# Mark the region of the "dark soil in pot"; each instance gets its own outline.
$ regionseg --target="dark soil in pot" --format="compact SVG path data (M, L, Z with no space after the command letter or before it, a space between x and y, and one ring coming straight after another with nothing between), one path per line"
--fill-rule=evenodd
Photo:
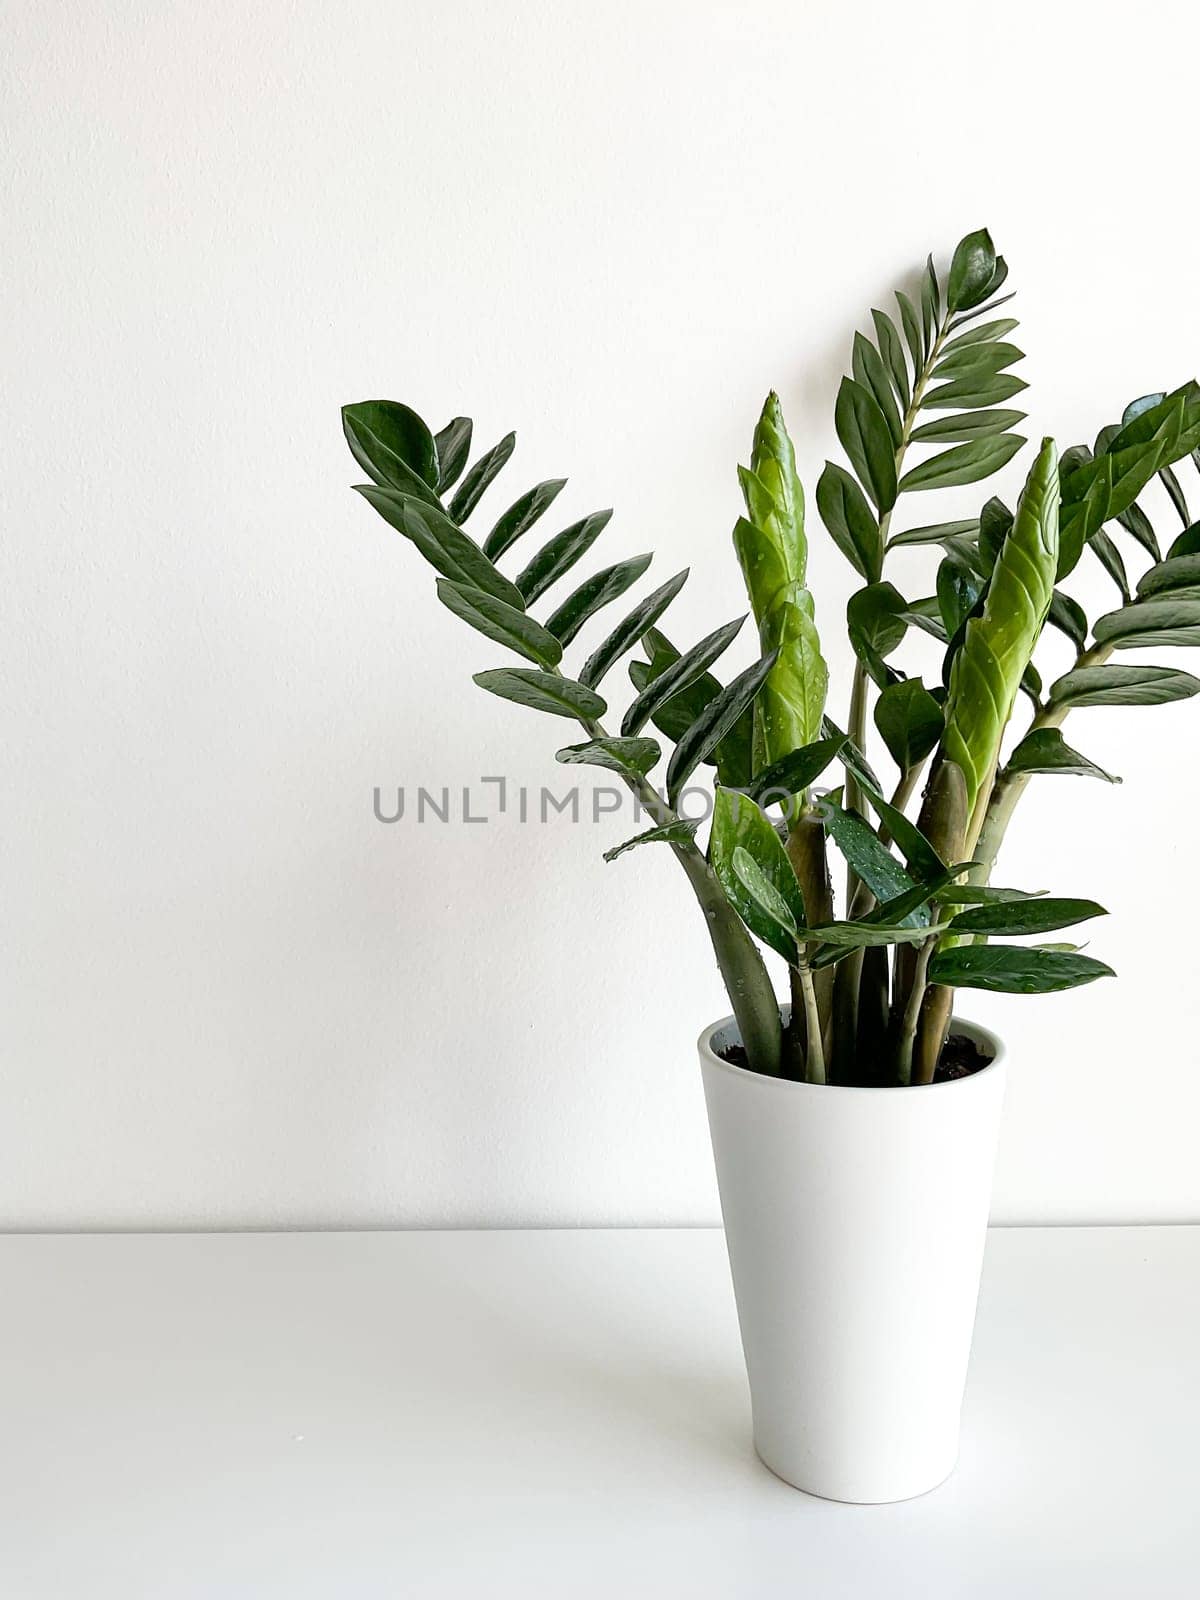
M939 1059L934 1079L935 1084L967 1077L987 1066L993 1058L980 1050L974 1041L964 1034L951 1033L947 1038ZM745 1050L738 1042L718 1051L720 1058L747 1071L749 1066Z

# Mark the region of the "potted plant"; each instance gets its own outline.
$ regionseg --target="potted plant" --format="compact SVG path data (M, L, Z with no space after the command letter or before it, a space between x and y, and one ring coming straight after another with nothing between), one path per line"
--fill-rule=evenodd
M572 586L563 582L605 529L609 511L583 516L521 560L528 534L562 491L561 479L535 484L493 520L476 509L515 447L512 433L471 462L472 422L459 416L435 435L408 406L379 400L344 407L345 438L368 479L358 491L436 569L438 598L468 624L524 660L474 676L488 693L577 724L583 734L556 758L614 771L635 794L652 825L605 855L658 843L676 856L704 915L733 1014L701 1033L701 1062L760 1456L781 1478L820 1495L861 1502L900 1499L928 1490L953 1470L1005 1072L997 1039L953 1013L958 988L1044 994L1111 975L1106 964L1049 936L1103 913L1095 901L1035 894L993 883L994 863L1019 799L1034 774L1071 774L1116 781L1064 741L1061 725L1077 707L1155 704L1196 694L1200 680L1174 668L1113 662L1127 648L1200 644L1200 535L1172 466L1200 452L1200 387L1139 398L1089 446L1041 443L1014 508L989 497L977 517L936 523L897 515L938 489L984 482L1022 448L1014 318L998 315L1007 269L984 229L960 241L943 279L929 260L915 294L896 293L896 316L875 309L836 396L835 426L847 463L827 462L814 493L823 527L863 580L845 614L856 662L844 729L828 713L828 676L806 571L805 502L778 399L768 397L739 477L746 509L732 532L758 636L758 656L723 684L711 671L744 626L740 616L680 649L659 625L688 574L677 573L632 606L577 666L563 664L581 629L643 577L649 555L617 561ZM909 600L884 573L889 551L925 545L938 555L933 593ZM1062 585L1086 553L1113 578L1117 603L1093 622ZM1158 476L1176 508L1182 529L1166 549L1137 497ZM680 798L703 765L716 784L706 844ZM914 630L937 642L929 681L901 672L891 659ZM1066 638L1075 661L1046 686L1034 655L1047 625ZM786 963L791 1003L780 1006L762 951ZM608 721L622 662L632 682L619 725ZM866 748L872 726L895 772L880 778ZM1135 586L1124 563L1130 551L1149 559ZM1006 733L1022 694L1029 711L1016 735ZM835 899L830 862L845 865L844 891Z

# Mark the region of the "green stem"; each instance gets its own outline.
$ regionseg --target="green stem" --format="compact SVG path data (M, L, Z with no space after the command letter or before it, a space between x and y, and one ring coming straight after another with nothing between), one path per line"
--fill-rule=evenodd
M751 1070L776 1077L781 1067L782 1029L778 1000L757 946L730 903L704 855L691 840L671 844L704 914L709 935ZM666 803L647 780L622 774L623 780L658 826L680 821L678 813ZM600 722L579 717L580 724L593 740L610 737Z
M898 1080L901 1085L906 1086L912 1083L913 1051L922 1004L926 991L928 967L938 941L936 937L927 940L921 945L917 956L912 984L903 1013L897 1058Z
M1012 773L1006 768L997 773L973 849L969 852L978 863L969 875L969 882L978 885L986 885L1016 807L1031 778L1031 773ZM1032 720L1027 732L1059 728L1071 709L1069 704L1052 705L1041 708ZM1074 669L1103 664L1112 653L1113 645L1103 643L1078 653Z
M806 1081L817 1084L824 1084L826 1080L824 1053L821 1032L821 1025L812 970L805 964L801 964L797 969L804 1006L806 1021Z

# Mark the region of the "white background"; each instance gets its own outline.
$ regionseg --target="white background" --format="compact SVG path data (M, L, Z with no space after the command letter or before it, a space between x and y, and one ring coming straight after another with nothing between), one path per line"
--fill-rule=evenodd
M1196 25L1185 7L635 3L343 6L312 1L121 4L4 5L3 494L0 1224L17 1227L708 1222L717 1214L692 1038L725 1007L701 921L667 853L599 860L630 823L384 827L372 818L372 787L460 785L500 771L532 787L559 780L551 755L568 727L483 697L468 676L504 656L440 609L417 555L355 499L336 408L381 394L410 401L436 425L465 410L485 443L516 426L520 445L491 511L540 477L570 475L548 531L598 506L616 506L606 559L655 548L657 580L692 565L672 629L690 640L743 608L728 534L738 507L735 471L767 387L780 389L809 489L834 442L831 401L856 327L925 257L986 223L1013 267L1032 437L1089 438L1136 394L1181 382L1200 368L1194 180ZM1100 898L1114 913L1091 940L1121 979L1048 1000L970 999L969 1010L1007 1035L1014 1063L995 1214L1008 1221L1168 1220L1200 1217L1195 779L1200 702L1150 710L1077 713L1068 733L1125 786L1047 779L1022 808L1001 879ZM812 578L843 705L847 664L838 622L853 576L812 518ZM971 494L918 500L906 520L927 522L975 508ZM1078 591L1097 615L1116 595L1089 563ZM929 592L930 562L918 554L897 571L910 593Z

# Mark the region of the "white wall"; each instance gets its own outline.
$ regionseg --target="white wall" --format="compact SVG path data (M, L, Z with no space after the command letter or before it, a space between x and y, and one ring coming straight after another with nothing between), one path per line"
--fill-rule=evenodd
M519 429L509 488L569 473L559 521L613 503L608 559L654 547L660 576L693 565L674 627L695 637L742 607L728 536L737 503L734 469L768 385L781 390L809 486L833 445L832 396L856 325L926 254L985 222L1013 264L1033 434L1088 437L1137 393L1182 381L1200 367L1192 163L1198 25L1176 4L1023 6L641 3L342 6L312 0L155 4L6 3L6 153L2 693L4 998L0 1010L0 1221L13 1227L708 1222L716 1210L692 1037L724 1005L701 923L667 854L600 862L624 826L383 827L372 818L373 785L553 781L557 726L477 692L468 674L503 657L436 606L426 568L353 497L336 407L371 394L409 400L436 422L473 412L484 440ZM1078 714L1076 742L1127 778L1122 788L1048 779L1023 811L1003 878L1101 898L1114 913L1092 942L1121 979L1051 999L970 1002L1010 1038L1015 1066L996 1205L1003 1220L1179 1219L1200 1216L1195 790L1200 706ZM831 638L852 576L815 526L813 579ZM1087 573L1094 611L1109 601L1104 579Z

